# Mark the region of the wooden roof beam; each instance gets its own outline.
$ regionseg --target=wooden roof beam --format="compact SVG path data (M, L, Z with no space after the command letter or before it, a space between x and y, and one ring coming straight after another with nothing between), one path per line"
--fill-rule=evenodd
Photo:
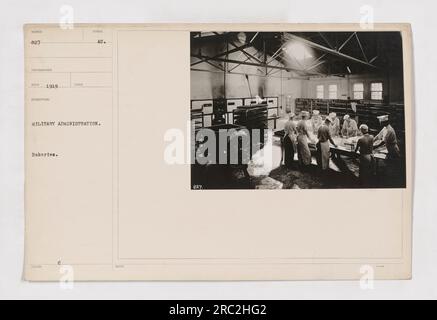
M365 65L371 68L378 69L378 67L370 63L365 61L348 55L340 52L336 50L329 48L319 44L298 36L289 33L285 33L284 36L286 40L295 40L303 43L313 48L332 55L342 58L346 60L352 61L360 64Z

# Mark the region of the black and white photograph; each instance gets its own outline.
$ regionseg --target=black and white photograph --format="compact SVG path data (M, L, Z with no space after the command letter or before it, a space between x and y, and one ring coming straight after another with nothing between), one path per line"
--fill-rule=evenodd
M190 32L190 78L191 92L190 111L192 138L191 185L192 190L221 189L309 189L406 188L406 159L403 52L401 32L379 31L321 32L212 32Z

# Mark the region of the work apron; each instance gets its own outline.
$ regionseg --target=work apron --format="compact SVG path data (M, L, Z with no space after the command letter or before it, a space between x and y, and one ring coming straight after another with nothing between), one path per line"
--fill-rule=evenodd
M311 153L308 145L308 141L307 136L303 134L299 134L297 140L298 157L299 163L300 165L304 165L306 166L311 164Z
M359 173L359 177L363 185L367 185L369 184L374 173L374 171L375 161L373 155L369 154L361 154L359 160L360 158Z
M287 134L284 138L284 146L285 160L285 164L287 167L291 167L293 163L294 159L295 149L295 137L288 135Z
M321 142L319 141L317 144L317 151L318 157L317 162L318 160L318 165L322 170L326 170L329 168L330 150L330 146L329 141Z

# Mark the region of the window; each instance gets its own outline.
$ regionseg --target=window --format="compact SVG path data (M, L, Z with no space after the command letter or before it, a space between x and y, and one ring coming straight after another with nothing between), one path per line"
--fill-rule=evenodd
M375 82L377 83L371 83L371 99L374 100L382 100L383 98L383 83L379 82Z
M356 100L360 100L364 99L364 84L362 83L355 83L353 86L353 98Z
M316 98L319 99L324 99L324 85L317 85L316 90L317 90L316 94Z
M335 84L331 85L329 85L329 99L337 99L337 85Z

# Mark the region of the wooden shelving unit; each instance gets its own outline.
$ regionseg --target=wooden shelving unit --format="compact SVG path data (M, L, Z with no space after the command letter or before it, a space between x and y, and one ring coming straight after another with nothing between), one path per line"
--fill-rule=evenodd
M404 121L405 117L404 112L404 104L384 104L383 102L367 100L344 100L312 99L305 99L301 98L296 100L296 113L303 111L307 111L311 112L315 109L320 110L321 114L327 115L331 112L335 112L340 119L346 114L358 120L358 124L366 123L372 130L379 130L379 125L378 116L387 114L389 115L396 130L402 132L405 130L404 125ZM354 113L351 107L351 102L357 102L357 111Z

